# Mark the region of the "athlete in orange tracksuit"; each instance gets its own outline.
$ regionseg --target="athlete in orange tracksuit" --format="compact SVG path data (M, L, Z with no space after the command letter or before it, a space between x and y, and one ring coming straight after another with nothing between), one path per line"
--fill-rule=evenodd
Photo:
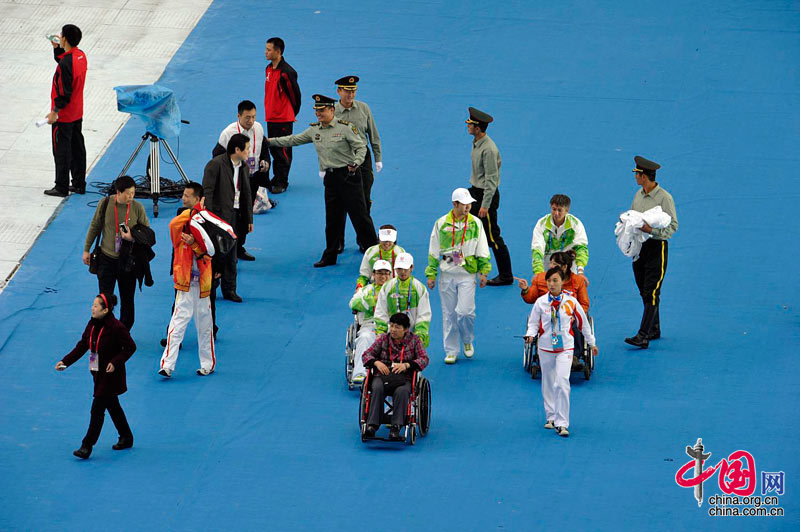
M197 371L198 375L208 375L214 371L216 361L213 334L213 326L210 299L212 276L211 259L207 254L203 242L195 239L189 230L189 223L193 215L204 209L202 198L202 186L196 183L188 185L184 192L184 204L188 206L186 196L194 196L195 203L170 221L169 230L174 252L173 263L173 277L176 296L173 314L168 329L167 344L161 358L159 374L169 379L175 368L180 345L189 322L194 318L198 337L198 352L201 366Z

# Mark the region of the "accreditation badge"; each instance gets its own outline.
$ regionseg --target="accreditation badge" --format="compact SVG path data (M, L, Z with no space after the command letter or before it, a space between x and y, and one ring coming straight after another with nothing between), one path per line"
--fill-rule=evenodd
M247 162L250 172L251 175L256 172L257 168L256 167L256 158L253 156L249 157L248 156Z
M559 351L563 351L564 347L563 346L563 338L561 334L553 334L551 336L552 346L552 350L557 352Z
M115 241L114 248L116 253L119 253L121 249L121 242L122 240L120 235L116 233L115 237Z
M98 353L94 352L90 352L89 363L89 367L90 371L99 371L99 358Z

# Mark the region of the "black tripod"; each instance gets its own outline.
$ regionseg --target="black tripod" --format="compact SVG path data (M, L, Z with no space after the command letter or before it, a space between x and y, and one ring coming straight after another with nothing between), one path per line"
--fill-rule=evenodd
M147 175L150 185L149 195L153 200L153 213L154 217L158 217L158 200L161 195L161 188L159 167L160 157L160 144L162 144L175 165L181 176L184 184L188 184L189 180L168 143L165 139L156 136L149 132L147 132L142 136L141 141L118 176L118 178L127 174L128 170L148 139L150 142L150 155L148 161L148 168Z

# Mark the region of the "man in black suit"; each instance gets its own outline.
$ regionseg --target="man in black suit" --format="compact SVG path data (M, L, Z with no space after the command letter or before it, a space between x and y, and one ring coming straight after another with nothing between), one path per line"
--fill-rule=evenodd
M249 154L250 140L246 135L237 133L231 137L227 144L226 153L216 156L208 162L205 168L202 185L204 190L206 209L228 222L237 234L246 234L253 231L253 201L250 190L249 169L246 163ZM237 253L235 249L215 266L221 273L222 294L224 298L236 302L242 302L242 298L236 293L237 261ZM216 290L216 279L212 289Z

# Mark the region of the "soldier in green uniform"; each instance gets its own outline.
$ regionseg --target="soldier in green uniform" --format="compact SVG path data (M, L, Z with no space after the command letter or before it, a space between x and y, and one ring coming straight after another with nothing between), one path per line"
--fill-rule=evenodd
M370 107L364 102L355 100L358 82L360 78L356 76L346 76L336 81L339 100L335 105L335 116L340 119L345 120L356 126L363 139L372 150L374 155L376 172L380 172L383 168L380 136ZM372 168L372 157L368 148L363 164L361 168L365 199L369 213L371 207L371 191L374 180Z
M513 276L509 251L501 235L497 215L500 198L499 188L501 159L498 148L486 132L489 123L493 122L493 116L469 106L469 117L466 121L468 133L474 137L471 155L470 195L476 199L471 205L471 214L481 220L489 244L493 251L499 272L497 276L486 283L491 286L509 285L513 283Z
M295 146L314 142L319 162L319 174L324 180L326 215L326 247L320 260L313 267L323 267L336 264L338 244L343 241L346 219L348 215L356 232L359 246L364 249L378 243L373 221L368 213L364 197L360 169L366 153L366 145L356 126L344 120L335 119L335 100L323 95L313 94L315 112L319 121L310 124L308 128L300 134L267 139L270 146Z

